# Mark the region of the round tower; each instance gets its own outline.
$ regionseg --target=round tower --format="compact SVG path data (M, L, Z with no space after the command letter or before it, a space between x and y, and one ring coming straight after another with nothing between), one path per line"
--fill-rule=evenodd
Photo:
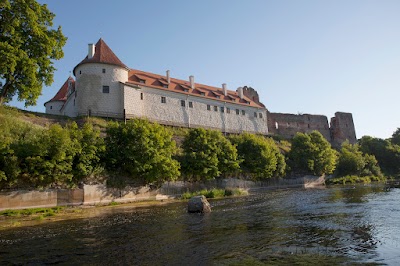
M76 66L73 71L76 78L75 88L77 93L76 98L76 108L78 116L83 115L122 118L124 113L123 106L123 92L121 83L125 83L128 79L128 74L129 68L124 65L101 38L96 44L89 44L88 54L85 59Z

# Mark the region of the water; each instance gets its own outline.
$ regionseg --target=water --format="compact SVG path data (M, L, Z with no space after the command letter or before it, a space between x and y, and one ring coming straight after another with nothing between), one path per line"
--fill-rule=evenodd
M212 213L204 215L186 213L186 203L175 203L163 206L135 208L124 206L102 209L101 214L95 217L43 224L0 231L0 264L33 265L51 264L88 265L260 265L264 263L274 265L284 265L296 263L328 265L343 264L399 265L400 261L400 189L374 185L376 186L338 187L308 190L303 189L271 190L260 190L245 197L216 200L210 201L213 208Z

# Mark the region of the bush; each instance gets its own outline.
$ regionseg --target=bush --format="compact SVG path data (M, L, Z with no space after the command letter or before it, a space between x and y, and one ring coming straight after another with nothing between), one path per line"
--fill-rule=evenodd
M235 136L231 136L231 140L237 147L238 153L241 160L240 166L243 172L244 172L256 179L261 179L275 177L284 176L286 169L286 165L284 157L275 143L272 139L247 133Z

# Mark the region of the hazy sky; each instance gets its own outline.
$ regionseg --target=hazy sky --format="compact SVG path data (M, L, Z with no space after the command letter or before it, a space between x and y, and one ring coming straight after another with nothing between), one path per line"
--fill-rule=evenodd
M173 78L187 79L191 75L195 75L195 82L216 86L226 83L230 90L246 85L255 88L258 92L261 100L271 112L322 114L330 118L337 111L352 112L358 138L364 135L387 138L400 126L400 1L369 0L301 1L234 0L187 1L183 0L135 1L83 0L55 1L43 1L55 15L55 26L61 25L68 42L64 48L65 57L55 63L56 69L53 86L44 88L36 106L27 109L44 112L44 102L52 98L68 77L71 70L86 56L88 43L96 43L101 36L119 58L129 67L159 74L169 69ZM14 106L23 107L23 103L11 102Z

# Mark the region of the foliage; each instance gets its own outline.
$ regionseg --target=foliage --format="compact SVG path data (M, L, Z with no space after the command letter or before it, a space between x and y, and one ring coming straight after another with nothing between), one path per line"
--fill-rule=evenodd
M230 196L234 196L247 195L247 191L246 190L235 188L237 189L221 189L214 188L210 189L204 189L199 191L193 192L186 192L181 195L181 199L189 199L193 197L194 196L198 196L203 195L207 198L220 198Z
M219 131L207 130L200 128L195 129L191 129L185 138L182 145L183 155L181 158L182 170L186 176L191 178L192 180L207 179L215 178L223 174L225 175L239 170L239 164L236 147L231 144Z
M243 133L243 134L231 137L232 142L237 145L238 152L239 156L242 161L240 165L242 170L255 178L260 179L282 176L285 174L286 166L285 159L284 157L275 143L272 139L247 133Z
M346 176L331 178L326 180L326 184L340 184L338 185L352 184L361 183L368 184L374 181L375 182L382 182L386 181L386 178L382 176L364 176L350 175L346 175Z
M83 178L95 175L101 173L103 170L100 160L102 156L105 151L104 139L100 137L100 131L93 129L93 125L86 122L80 130L74 121L73 123L69 124L68 127L70 134L71 139L76 147L76 153L74 157L72 171L75 183L82 180Z
M352 145L347 141L342 144L342 145L337 166L336 173L339 176L343 176L354 175L362 177L363 176L378 176L378 177L382 175L380 168L377 161L373 155L365 154L365 155L359 150L359 146L356 144Z
M395 132L392 134L392 138L390 140L392 144L396 145L400 145L400 128L397 128Z
M158 124L154 124L142 119L135 119L123 124L124 123L111 122L107 129L107 137L105 138L106 148L106 166L109 171L126 175L134 179L140 179L150 183L155 181L160 182L167 180L174 180L180 175L179 168L179 163L171 157L177 152L175 143L172 139L172 135L170 131Z
M400 146L392 143L388 140L384 140L379 138L375 138L368 136L363 136L359 142L360 148L361 151L366 154L373 155L377 160L379 165L383 172L387 175L400 175Z
M25 101L25 106L35 105L43 85L49 86L53 81L53 73L55 69L52 60L57 60L63 57L62 47L66 44L66 39L63 35L60 27L57 29L52 29L53 21L55 15L48 10L46 5L42 5L33 0L4 0L0 2L0 80L5 81L0 87L0 103L11 100L14 95L18 94L18 100Z
M292 148L289 154L289 158L294 169L317 175L330 174L335 170L337 156L336 151L332 149L330 143L324 138L320 132L316 131L312 131L312 132L308 134L302 133L297 133L293 139L292 144Z
M77 125L74 123L64 128L57 124L52 125L48 129L32 125L28 123L17 120L2 110L0 117L0 122L2 125L0 128L0 188L8 188L24 186L35 187L45 187L55 185L75 185L83 178L94 173L96 169L101 169L99 156L104 147L98 131L92 129L90 125L84 125L82 130L78 129Z
M13 210L5 210L0 212L0 216L16 217L23 216L28 216L38 214L42 214L45 216L52 216L56 213L58 213L63 210L65 209L65 207L59 206L55 207L47 208L33 208L29 209Z

